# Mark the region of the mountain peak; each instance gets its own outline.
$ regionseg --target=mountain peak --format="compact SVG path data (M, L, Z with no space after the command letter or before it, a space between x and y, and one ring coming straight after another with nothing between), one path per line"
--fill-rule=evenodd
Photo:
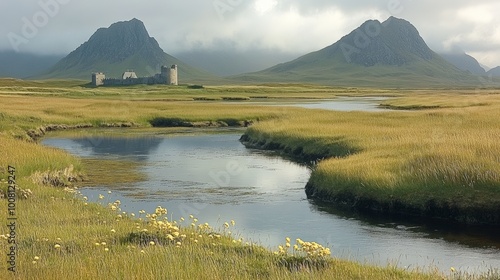
M174 64L179 65L179 71L182 77L186 78L209 77L210 75L192 67L165 53L154 38L150 36L143 22L135 18L130 20L117 22L112 24L106 28L99 28L87 41L60 61L42 77L69 77L88 78L92 72L105 72L108 77L119 77L122 73L128 69L133 69L140 76L150 76L160 70L160 65L170 65Z
M307 54L289 62L279 64L259 72L242 75L246 80L255 77L265 77L269 80L275 81L281 79L297 81L319 81L330 84L345 85L367 85L380 84L401 86L416 85L424 81L428 84L443 84L469 81L473 77L448 63L429 48L415 27L406 20L394 17L390 17L382 22L375 20L368 20L333 44L320 50Z
M398 24L411 25L413 26L410 22L404 19L395 17L394 16L390 16L388 19L383 22L384 25L393 24Z
M131 19L133 20L117 22L112 24L107 28L101 28L96 31L89 40L89 42L94 40L99 41L104 41L110 45L125 44L129 46L133 45L136 47L149 41L153 41L157 44L155 39L149 36L149 34L143 22L135 18ZM109 38L105 39L104 37Z
M144 24L144 23L136 18L134 18L128 21L122 21L111 24L109 28L107 29L117 29L121 28L126 29L131 29L140 32L145 32L146 34L148 33Z
M421 37L417 29L408 21L391 16L385 21L381 23L377 20L369 20L365 22L359 27L330 47L332 52L341 51L347 62L365 66L384 65L393 65L400 66L419 59L429 60L433 58L434 54Z

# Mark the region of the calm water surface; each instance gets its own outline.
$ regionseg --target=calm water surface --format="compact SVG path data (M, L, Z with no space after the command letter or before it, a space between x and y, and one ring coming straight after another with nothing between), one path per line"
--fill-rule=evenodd
M288 104L288 106L293 106L312 109L320 109L340 111L356 111L375 112L388 111L388 109L382 108L379 106L380 102L387 100L389 98L383 97L339 97L333 100L322 100L306 102L307 103L302 102L293 104Z
M391 110L378 106L381 102L390 99L387 97L336 97L338 98L323 100L325 99L313 100L303 100L291 101L287 100L278 102L270 101L255 101L235 102L233 103L247 104L278 106L285 106L306 108L313 109L319 109L339 111L355 111L374 112L391 111Z
M80 190L92 201L97 201L98 194L105 194L111 202L119 198L122 202L122 210L136 213L142 209L151 212L159 205L166 207L175 220L193 213L200 221L220 226L226 221L234 219L237 224L233 232L238 232L244 237L273 248L283 243L285 237L298 238L308 241L315 241L329 246L335 256L378 264L395 263L402 267L425 267L436 266L446 272L451 267L475 272L500 267L500 238L494 233L474 230L446 228L362 217L338 211L306 199L304 187L310 175L309 168L262 151L247 149L238 141L240 134L220 134L170 137L160 136L129 137L46 138L42 144L61 148L81 157L116 158L132 159L141 163L141 171L148 175L147 181L127 185L84 188ZM105 193L112 189L111 195Z

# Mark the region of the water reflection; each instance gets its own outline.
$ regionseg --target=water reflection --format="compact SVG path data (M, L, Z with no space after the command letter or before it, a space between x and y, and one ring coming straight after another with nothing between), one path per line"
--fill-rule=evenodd
M324 202L314 200L310 200L312 211L318 211L327 213L348 219L361 220L368 225L379 228L387 228L396 230L402 232L410 232L418 234L425 238L434 239L440 239L474 248L480 248L498 250L500 249L500 229L496 227L478 226L453 225L416 217L414 218L405 217L404 219L396 217L389 217L382 215L365 214L357 211L355 212L351 209L347 209L340 207L336 207Z
M147 160L148 155L154 152L163 140L162 138L152 136L148 137L119 137L121 138L110 136L89 136L91 137L67 138L49 138L44 140L43 144L64 149L78 156L85 157L106 157L110 158L123 157L127 157L134 160L143 161Z
M389 261L404 266L428 267L434 264L446 272L450 266L471 271L486 270L488 266L500 267L500 251L497 246L498 238L491 239L476 235L471 235L466 231L443 231L416 223L396 223L385 220L369 219L355 214L339 211L306 199L304 187L310 175L308 168L262 151L247 149L238 142L239 134L226 134L171 137L107 138L101 141L93 139L44 139L43 144L60 147L83 157L123 157L140 160L142 164L141 171L148 175L148 181L126 185L116 186L109 200L121 199L123 211L136 213L143 209L151 213L158 204L167 207L173 220L193 214L201 221L216 225L234 219L244 236L265 245L274 247L282 243L286 236L311 241L316 241L329 246L335 256L384 265ZM98 195L107 192L108 186L81 189L91 201L98 201ZM468 241L460 236L463 232L477 241Z

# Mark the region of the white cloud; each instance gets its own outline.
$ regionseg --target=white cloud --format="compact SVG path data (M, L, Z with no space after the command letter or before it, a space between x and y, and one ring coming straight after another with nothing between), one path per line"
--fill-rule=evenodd
M277 6L278 2L279 1L273 0L258 0L256 1L255 2L254 7L256 11L259 15L264 15L270 12Z
M492 22L495 17L494 13L498 11L493 9L492 5L476 5L462 8L457 11L457 15L459 20L463 20L467 21L471 23L484 24L488 24Z

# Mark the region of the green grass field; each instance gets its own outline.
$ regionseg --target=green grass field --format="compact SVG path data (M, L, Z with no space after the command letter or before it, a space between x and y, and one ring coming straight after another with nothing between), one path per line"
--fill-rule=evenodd
M27 131L51 124L63 125L90 124L96 127L115 122L132 122L139 127L123 129L134 132L151 129L151 120L155 118L179 118L187 121L250 120L258 122L245 132L256 143L275 143L274 147L296 154L328 157L318 164L309 182L333 194L340 189L383 200L399 196L404 203L422 205L430 193L435 200L453 201L459 205L480 205L486 207L499 201L500 148L497 140L500 133L498 120L499 95L463 91L397 92L390 90L333 88L293 85L210 87L202 90L163 87L101 88L97 89L82 87L78 81L54 82L25 82L0 79L0 178L7 179L8 165L15 166L19 189L17 231L18 252L16 277L20 279L253 279L439 279L467 279L466 275L455 272L445 275L435 271L405 271L392 267L378 267L321 256L321 245L283 240L283 250L274 253L254 244L247 244L229 231L233 229L230 221L207 228L203 222L186 216L184 221L165 220L160 210L158 217L136 213L122 213L117 202L109 200L106 193L99 202L86 201L70 189L45 185L41 182L68 184L68 179L84 172L93 177L87 166L101 166L102 171L116 164L134 170L133 163L86 162L56 149L41 146L27 137ZM229 101L229 97L263 98L281 100L288 96L295 98L331 98L338 95L389 95L401 98L387 102L387 106L413 107L443 106L447 108L409 112L373 113L344 113L283 107L267 107ZM0 252L8 252L8 238L0 241ZM498 271L490 275L476 276L477 279L496 279ZM199 95L219 101L195 101ZM7 200L1 199L0 208L7 209ZM7 221L6 211L0 211L0 219ZM5 192L8 183L2 180L1 189ZM0 233L4 238L7 233L5 227ZM139 175L127 180L141 180ZM289 242L288 255L283 254ZM8 269L4 261L1 269ZM300 250L293 252L294 244Z

